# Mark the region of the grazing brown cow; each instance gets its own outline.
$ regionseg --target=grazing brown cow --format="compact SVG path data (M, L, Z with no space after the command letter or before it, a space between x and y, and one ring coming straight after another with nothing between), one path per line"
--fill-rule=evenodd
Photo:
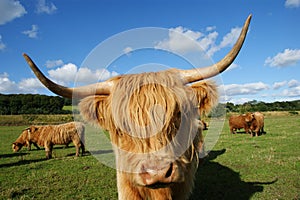
M52 158L52 151L53 145L67 145L72 142L75 146L76 150L76 156L79 156L80 147L82 150L82 155L84 152L84 145L82 141L84 138L84 134L85 128L83 124L84 123L76 122L67 123L58 125L36 126L31 126L23 131L19 138L13 143L13 149L15 153L20 150L23 144L37 144L45 147L46 155L48 159Z
M68 88L57 84L45 77L30 58L25 53L24 56L29 65L41 82L53 92L59 95L69 98L78 98L83 99L79 105L81 114L86 120L101 126L109 131L116 159L118 195L119 199L153 199L157 200L174 199L188 199L194 184L194 179L197 168L200 137L202 130L199 126L199 117L198 106L206 112L210 111L210 106L202 103L205 99L199 99L189 84L198 81L217 75L227 69L237 56L246 36L251 17L251 14L247 20L236 43L232 49L222 60L215 64L201 69L197 68L188 70L170 69L165 71L136 74L121 75L102 82L76 88ZM203 89L209 90L204 82Z
M246 113L241 115L231 116L229 119L229 124L230 132L233 134L235 134L237 129L244 129L246 133L249 133L250 126L254 118L253 114L251 113Z
M264 131L264 115L262 113L258 112L254 112L253 114L254 118L252 122L250 127L251 135L252 137L254 133L257 137L260 134L266 133Z
M12 148L14 152L18 152L23 146L27 147L28 150L31 150L31 144L35 144L33 145L38 149L40 149L38 145L36 143L32 143L29 138L29 133L27 129L25 129L21 134L12 145Z

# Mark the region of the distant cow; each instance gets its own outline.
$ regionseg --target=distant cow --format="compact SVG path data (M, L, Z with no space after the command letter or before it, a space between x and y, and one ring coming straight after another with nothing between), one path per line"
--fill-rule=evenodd
M35 144L33 145L38 149L40 149L40 147L35 143L30 142L29 135L29 133L27 129L25 129L12 145L12 148L14 152L18 152L23 146L27 147L27 148L30 152L31 148L31 144Z
M47 159L52 158L52 153L53 145L67 145L72 142L75 146L76 150L76 156L79 156L80 147L82 150L82 155L84 152L84 145L82 141L84 134L85 128L83 124L84 123L76 122L67 123L58 125L36 126L31 126L23 131L19 138L13 144L13 149L15 152L19 151L22 144L31 144L29 143L37 144L45 147L46 155Z
M244 129L246 133L249 133L249 130L252 122L254 118L254 115L251 113L248 113L244 114L235 116L231 116L229 119L229 124L230 132L233 134L235 134L237 129Z
M252 137L254 133L257 137L260 134L266 133L264 131L264 116L263 114L259 112L254 112L256 113L253 113L254 118L251 124L250 128L251 132L251 135Z

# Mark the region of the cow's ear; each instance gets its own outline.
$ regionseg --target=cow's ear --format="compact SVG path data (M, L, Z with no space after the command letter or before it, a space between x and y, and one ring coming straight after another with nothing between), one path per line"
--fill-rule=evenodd
M36 131L37 127L33 126L31 126L28 128L27 129L30 133L34 133Z
M191 86L196 96L198 102L199 114L201 115L205 114L205 115L209 113L212 108L218 103L218 94L216 85L214 81L203 81L192 84Z
M109 123L110 113L109 115L110 110L109 105L108 96L102 95L97 95L95 96L90 96L83 99L79 104L80 113L87 122L90 123L97 125L100 125L102 128L109 129L108 125Z

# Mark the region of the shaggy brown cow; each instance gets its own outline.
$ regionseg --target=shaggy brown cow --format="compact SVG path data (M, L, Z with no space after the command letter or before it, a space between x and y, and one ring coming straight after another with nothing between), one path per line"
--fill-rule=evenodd
M69 98L81 98L80 111L85 119L109 130L110 136L116 159L118 195L119 199L153 199L157 200L170 199L188 199L194 184L194 179L197 168L200 137L202 130L199 126L199 118L198 105L203 106L199 109L208 112L212 107L201 104L205 99L199 99L189 84L198 81L212 77L227 69L237 56L246 36L251 17L251 14L246 21L238 40L230 52L220 61L214 65L199 69L197 68L188 70L170 69L165 71L136 74L121 75L103 82L76 88L67 88L57 84L45 77L30 58L25 53L24 56L29 65L41 82L53 92L59 95ZM206 85L203 89L209 91Z
M23 131L19 138L13 144L13 149L15 152L18 151L21 144L31 144L29 143L37 144L45 147L46 155L48 159L52 158L52 151L53 145L67 145L72 142L75 146L76 150L76 156L79 156L80 147L82 150L82 155L84 152L84 145L82 141L84 138L84 134L85 128L83 124L84 123L76 122L67 123L58 125L36 126L31 126Z
M254 114L253 112L254 119L250 126L251 136L253 136L253 132L257 137L260 134L266 133L264 131L264 116L263 114L259 112L255 112Z
M244 129L246 133L249 133L250 126L254 118L253 114L251 113L248 113L244 114L235 116L231 116L229 119L229 124L230 132L233 134L235 134L237 129Z
M28 150L31 150L31 144L35 144L33 145L38 149L40 149L38 145L35 143L30 142L29 137L29 133L27 129L25 129L21 134L12 145L12 148L14 152L18 152L23 146L27 147Z

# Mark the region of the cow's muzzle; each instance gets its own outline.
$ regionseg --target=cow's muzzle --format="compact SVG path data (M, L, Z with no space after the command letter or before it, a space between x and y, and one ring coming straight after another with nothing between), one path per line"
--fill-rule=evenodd
M141 171L139 175L144 186L153 188L157 188L166 187L174 182L181 182L183 178L179 176L179 171L178 166L176 162L164 162L156 163L146 162L141 165Z

